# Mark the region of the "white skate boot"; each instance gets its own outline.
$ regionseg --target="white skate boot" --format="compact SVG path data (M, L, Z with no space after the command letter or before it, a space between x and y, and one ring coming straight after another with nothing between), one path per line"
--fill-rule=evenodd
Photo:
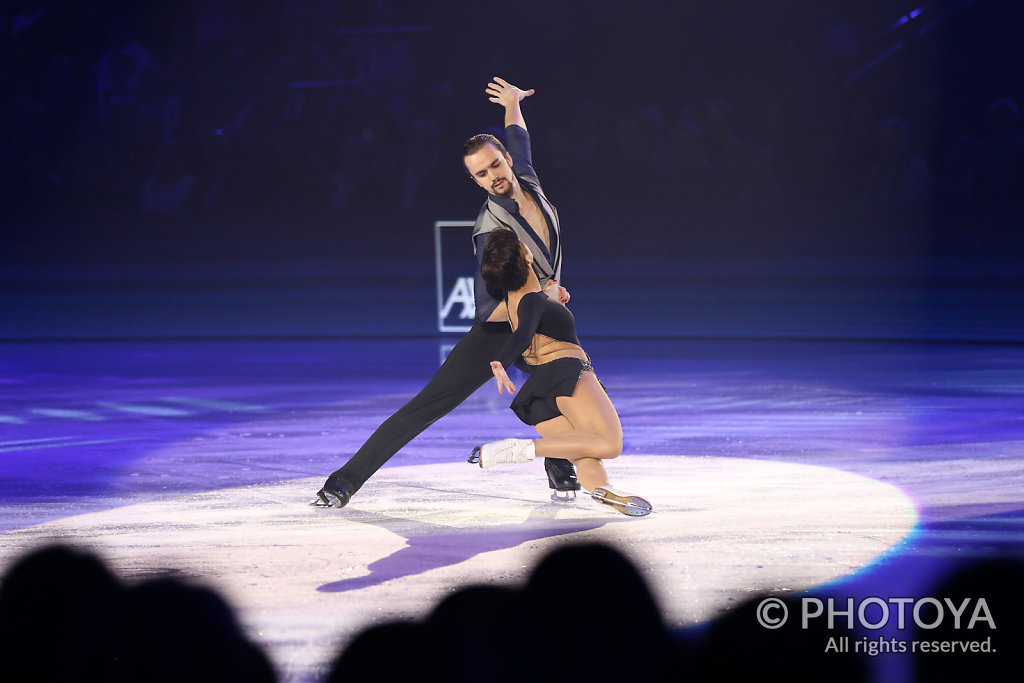
M505 440L489 443L474 448L467 462L478 464L482 468L489 468L501 464L516 464L530 462L535 459L535 450L534 441L527 439L505 439Z

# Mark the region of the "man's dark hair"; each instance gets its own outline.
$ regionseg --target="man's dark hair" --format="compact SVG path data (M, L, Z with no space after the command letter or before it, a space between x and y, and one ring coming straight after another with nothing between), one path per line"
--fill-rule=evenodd
M481 261L481 274L484 281L489 287L507 292L518 290L526 284L530 271L530 267L521 251L519 238L510 229L496 229L489 233L484 246Z
M464 158L476 153L487 144L493 145L502 156L507 156L507 150L499 139L493 135L485 133L481 133L473 136L464 144L463 153Z

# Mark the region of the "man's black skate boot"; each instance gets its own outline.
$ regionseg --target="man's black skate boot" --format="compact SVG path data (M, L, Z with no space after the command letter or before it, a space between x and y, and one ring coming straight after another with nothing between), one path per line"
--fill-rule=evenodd
M580 490L581 486L577 478L574 467L570 461L564 459L550 458L545 458L545 469L548 478L549 486L553 491L551 500L570 500L576 498L576 491Z
M343 508L349 501L356 488L345 479L334 473L329 477L324 485L317 494L317 499L310 504L316 507Z

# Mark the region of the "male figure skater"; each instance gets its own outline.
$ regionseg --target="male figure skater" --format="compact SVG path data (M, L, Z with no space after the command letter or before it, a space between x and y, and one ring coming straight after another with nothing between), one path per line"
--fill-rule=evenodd
M477 218L473 233L474 246L479 262L488 233L497 228L512 229L534 254L533 266L546 295L567 302L568 294L558 283L561 265L560 227L556 210L543 193L532 164L530 140L520 103L524 98L534 94L534 90L523 90L496 76L486 89L490 101L504 106L507 150L497 138L484 134L473 136L464 147L464 163L473 180L489 194ZM489 290L477 271L475 285L476 318L473 326L459 342L426 387L380 426L346 464L329 476L313 504L320 507L344 507L365 482L392 456L418 434L459 405L493 376L490 365L511 333L502 293ZM573 466L568 460L546 458L545 468L550 488L565 495L580 489Z

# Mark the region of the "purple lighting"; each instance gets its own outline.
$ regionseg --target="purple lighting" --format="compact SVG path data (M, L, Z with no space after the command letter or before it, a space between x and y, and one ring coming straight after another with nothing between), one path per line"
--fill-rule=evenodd
M920 16L923 12L923 8L917 8L893 22L884 33L888 33L893 31L913 20Z

